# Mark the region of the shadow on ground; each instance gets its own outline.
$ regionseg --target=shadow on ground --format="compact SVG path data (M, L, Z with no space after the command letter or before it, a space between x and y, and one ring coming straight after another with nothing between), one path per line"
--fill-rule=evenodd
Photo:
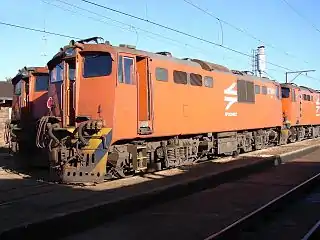
M197 191L201 191L229 181L236 180L251 173L261 171L274 166L274 158L242 157L238 160L222 164L210 162L199 164L192 167L188 166L179 168L183 169L182 173L172 176L166 176L159 172L136 178L141 178L136 184L131 184L129 179L109 182L87 187L63 185L34 180L42 178L45 170L32 171L21 166L16 165L13 157L7 154L5 149L0 149L0 166L4 171L0 172L0 215L5 217L0 218L0 239L16 239L37 238L41 228L41 232L51 232L47 236L51 239L55 239L89 229L105 222L113 220L125 214L132 213L156 204L161 204L167 201L192 194ZM171 184L170 188L150 192L151 189L163 188ZM5 230L24 224L24 226L7 232ZM186 181L201 177L201 179L191 182ZM28 223L40 221L36 224L27 224ZM252 164L254 160L258 164ZM54 216L54 219L46 219ZM181 185L171 186L178 183Z

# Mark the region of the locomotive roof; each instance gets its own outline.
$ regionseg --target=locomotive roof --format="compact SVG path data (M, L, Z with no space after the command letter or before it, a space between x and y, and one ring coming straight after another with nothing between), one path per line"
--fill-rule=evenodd
M252 76L243 71L231 70L224 66L202 60L189 58L180 59L173 56L169 53L165 54L167 52L150 52L142 50L138 50L133 46L121 44L119 46L115 46L111 45L108 41L104 43L98 43L98 39L99 40L103 39L99 37L93 37L86 39L77 41L71 40L69 44L60 49L60 51L46 64L50 69L60 61L59 59L63 58L66 54L65 55L65 51L73 47L80 47L83 52L95 51L100 52L108 52L111 48L117 52L126 52L135 55L146 56L152 59L157 59L165 61L169 61L174 62L178 64L185 65L193 67L197 67L209 71L213 71L222 72L227 74L231 74L236 76L240 79L251 81L261 81L273 83L277 84L277 81L266 78L256 77L258 76ZM89 43L93 41L95 42L95 44Z
M203 69L209 71L216 71L236 75L241 79L245 80L254 81L258 80L261 81L277 83L275 80L273 80L266 78L262 78L252 75L250 75L243 71L235 70L231 70L224 66L202 60L189 58L180 59L172 56L163 55L158 53L156 53L140 50L129 48L128 47L112 46L117 52L127 52L132 54L137 55L147 56L153 59L158 59L166 61L170 61L175 62L179 64L185 65L202 68Z
M25 67L21 69L19 69L17 74L11 81L13 85L20 81L21 79L28 78L30 75L30 73L35 74L40 73L44 73L42 74L48 73L48 71L47 67Z
M313 93L317 93L320 91L304 86L298 86L297 84L293 83L282 83L281 86L291 88L299 88L297 89L308 91Z

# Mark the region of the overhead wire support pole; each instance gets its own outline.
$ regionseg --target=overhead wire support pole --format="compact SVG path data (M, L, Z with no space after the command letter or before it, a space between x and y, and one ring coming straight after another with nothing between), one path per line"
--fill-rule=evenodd
M302 71L297 71L285 72L286 79L286 83L288 83L288 74L298 73L299 74L295 76L290 82L290 83L299 76L303 73L311 72L315 72L317 70L300 70Z

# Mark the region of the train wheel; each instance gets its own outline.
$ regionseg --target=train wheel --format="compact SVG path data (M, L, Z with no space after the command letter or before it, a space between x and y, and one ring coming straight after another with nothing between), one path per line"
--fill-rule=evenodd
M119 178L126 178L134 176L135 172L130 165L131 164L127 162L126 159L122 158L119 158L117 161L117 162L116 166L113 166L112 169L113 175L115 175Z

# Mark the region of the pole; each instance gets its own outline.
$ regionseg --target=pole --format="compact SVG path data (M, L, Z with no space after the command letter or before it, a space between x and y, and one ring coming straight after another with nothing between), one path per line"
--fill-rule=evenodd
M298 74L295 78L291 79L293 80L289 82L291 82L296 78L303 73L311 72L315 72L317 70L303 70L299 71L295 71L289 72L285 72L285 77L286 75L285 80L285 82L288 83L288 74L298 73Z

